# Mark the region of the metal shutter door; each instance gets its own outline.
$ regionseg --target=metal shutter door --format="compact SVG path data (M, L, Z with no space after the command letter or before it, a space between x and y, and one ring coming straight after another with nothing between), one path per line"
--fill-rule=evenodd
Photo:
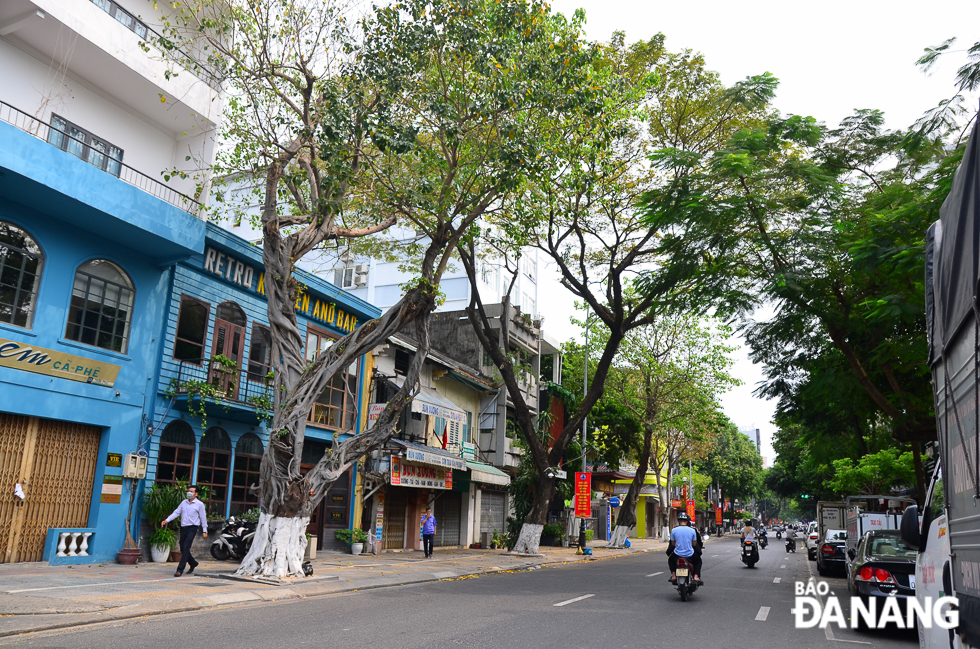
M462 493L458 492L444 492L435 502L435 513L437 524L437 533L433 541L433 546L452 546L459 545L461 518Z
M506 494L502 492L495 492L483 490L481 493L481 508L480 529L481 533L488 533L492 535L495 530L501 534L505 534L505 506Z
M384 549L400 549L404 547L405 522L406 513L407 495L405 490L390 486L385 496L385 505L382 544Z

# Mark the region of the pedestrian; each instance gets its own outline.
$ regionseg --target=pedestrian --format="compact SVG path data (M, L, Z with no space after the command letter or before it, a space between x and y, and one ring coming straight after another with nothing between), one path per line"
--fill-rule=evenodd
M424 514L421 520L422 535L423 541L424 558L428 559L432 557L434 537L436 532L437 521L432 512L431 506L427 506Z
M174 577L181 577L186 564L191 564L187 574L192 574L199 562L195 560L191 554L191 547L199 527L203 530L203 538L207 539L207 517L204 504L197 497L197 485L187 487L186 498L171 515L161 522L161 528L179 516L181 520L180 526L179 544L181 555Z

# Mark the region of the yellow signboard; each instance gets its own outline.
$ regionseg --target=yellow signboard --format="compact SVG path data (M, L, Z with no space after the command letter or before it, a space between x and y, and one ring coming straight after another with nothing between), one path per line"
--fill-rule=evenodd
M82 357L79 357L48 349L0 338L0 366L39 374L108 387L113 387L121 366Z

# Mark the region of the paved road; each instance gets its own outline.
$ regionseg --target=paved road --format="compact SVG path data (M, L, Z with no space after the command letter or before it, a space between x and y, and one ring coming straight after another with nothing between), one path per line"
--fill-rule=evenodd
M140 619L4 639L1 643L29 647L59 647L111 649L174 646L219 646L243 649L361 646L396 649L463 647L494 649L524 647L548 649L643 648L780 646L797 648L854 646L887 649L911 649L917 645L914 632L860 634L849 630L795 629L792 614L795 581L811 577L805 552L787 555L779 544L770 544L757 568L747 569L739 560L736 540L713 541L705 550L704 586L685 604L667 582L666 558L659 552L579 564L406 587L373 590L295 601L268 603ZM829 578L831 589L846 598L845 580Z

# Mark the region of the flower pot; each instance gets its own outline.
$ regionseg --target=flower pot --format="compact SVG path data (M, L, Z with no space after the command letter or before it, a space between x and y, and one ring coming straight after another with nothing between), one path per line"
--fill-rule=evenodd
M169 545L151 545L150 550L151 558L154 563L166 563L170 556L171 548Z
M352 555L360 555L363 551L364 543L352 543L350 547L351 547L351 551Z
M180 563L181 558L181 550L171 550L170 555L170 562Z
M140 557L141 552L139 548L124 548L117 552L117 562L123 565L135 565Z

